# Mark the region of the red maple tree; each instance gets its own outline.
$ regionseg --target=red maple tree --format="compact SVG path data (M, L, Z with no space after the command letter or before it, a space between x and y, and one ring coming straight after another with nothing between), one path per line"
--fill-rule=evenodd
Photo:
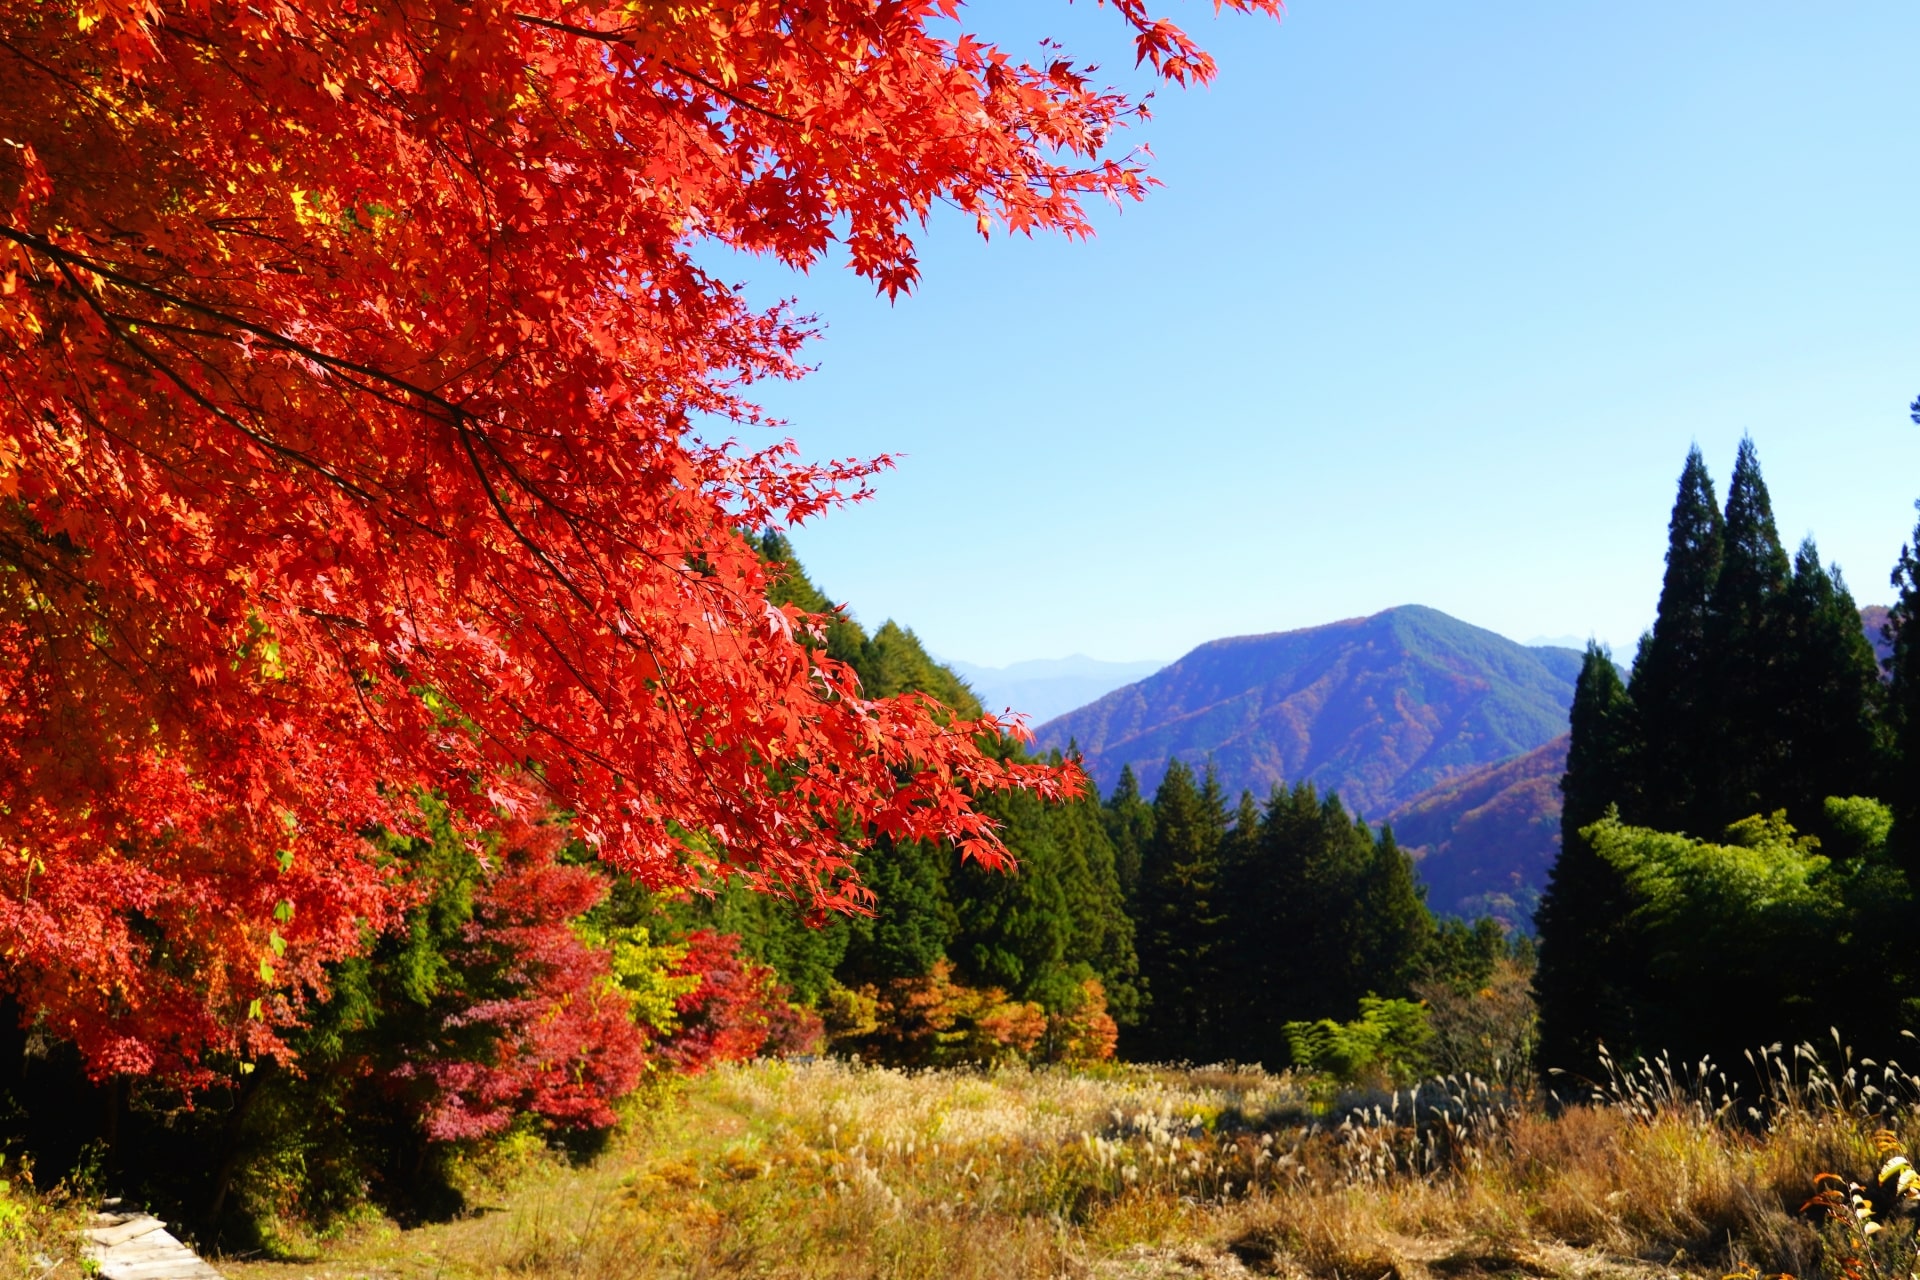
M1083 199L1139 197L1147 181L1135 157L1109 155L1109 133L1140 108L1062 57L1029 64L965 33L958 0L522 0L457 4L442 0L0 0L0 935L6 988L45 1029L78 1042L94 1072L192 1072L208 1052L269 1054L325 971L400 905L366 834L409 825L418 792L439 791L473 822L564 807L610 865L660 886L731 873L841 909L861 903L849 860L865 833L948 838L988 863L1003 856L970 797L995 788L1069 786L1061 772L997 762L974 745L996 722L952 722L920 697L873 700L809 639L821 622L766 603L766 570L740 531L799 522L855 495L884 460L804 465L790 444L743 451L706 424L757 421L749 384L793 375L810 325L785 310L757 311L695 263L698 246L714 242L805 268L841 244L855 269L895 295L916 279L911 229L939 201L1015 231L1087 232ZM1207 56L1136 0L1113 0L1145 63L1177 83L1208 78ZM1216 0L1216 7L1277 13L1281 0Z

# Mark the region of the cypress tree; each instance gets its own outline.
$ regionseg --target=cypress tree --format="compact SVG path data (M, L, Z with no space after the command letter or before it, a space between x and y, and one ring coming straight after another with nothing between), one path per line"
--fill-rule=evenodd
M1435 926L1411 861L1386 828L1376 837L1361 817L1350 815L1335 795L1320 796L1310 784L1274 790L1255 828L1249 796L1227 844L1234 856L1225 868L1224 954L1230 1009L1221 1043L1227 1055L1277 1068L1291 1060L1284 1028L1289 1021L1352 1020L1364 995L1405 996L1429 957Z
M1046 994L1050 1009L1056 998L1071 998L1085 977L1098 978L1106 993L1109 1012L1121 1026L1137 1023L1141 1007L1135 931L1118 877L1116 850L1106 830L1104 809L1090 788L1070 802L1045 806L1045 810L1060 857L1061 873L1071 924L1066 956L1068 966L1060 980L1074 989Z
M1311 943L1281 1000L1289 1020L1350 1019L1357 1013L1359 999L1366 994L1400 994L1373 991L1375 931L1366 919L1368 882L1379 852L1374 837L1363 821L1349 814L1336 794L1329 792L1321 802L1317 822L1299 828L1307 841L1298 854L1306 890L1303 904L1311 912L1299 931Z
M1002 838L1017 864L1011 872L985 870L972 863L958 863L951 876L960 928L952 953L963 980L975 985L997 986L1022 999L1038 997L1064 966L1074 932L1065 861L1044 803L1028 791L999 793L982 799L982 810L1002 823Z
M1229 976L1228 996L1238 1015L1230 1021L1225 1054L1244 1062L1259 1062L1278 1070L1291 1059L1282 1026L1298 1003L1300 976L1316 943L1311 931L1317 903L1309 899L1306 872L1307 850L1318 837L1320 801L1309 783L1289 789L1275 787L1256 826L1246 829L1244 815L1236 825L1236 857L1224 870L1225 896L1223 966Z
M1795 558L1792 581L1783 599L1785 641L1778 736L1783 749L1779 776L1770 783L1765 796L1766 812L1783 806L1799 829L1828 834L1825 799L1872 793L1879 783L1881 737L1879 723L1884 694L1876 657L1860 623L1859 611L1837 568L1823 568L1812 538L1806 539Z
M1779 713L1790 694L1785 661L1788 650L1786 598L1792 579L1792 564L1780 541L1753 441L1741 441L1727 501L1723 557L1708 610L1706 638L1710 655L1700 725L1707 735L1693 761L1695 804L1681 828L1703 839L1717 839L1728 825L1747 816L1770 812L1783 798L1770 794L1787 774L1786 751Z
M1153 803L1153 834L1143 863L1137 941L1140 965L1152 1001L1140 1041L1146 1057L1204 1059L1210 1055L1217 1030L1221 952L1220 883L1220 856L1227 823L1220 787L1210 767L1203 785L1196 785L1191 769L1177 759L1170 762Z
M1540 1065L1592 1075L1598 1068L1597 1047L1603 1042L1624 1051L1632 1039L1630 980L1636 970L1629 949L1627 890L1616 870L1596 854L1580 832L1616 805L1629 811L1638 806L1636 707L1605 647L1589 643L1571 706L1568 765L1561 784L1563 795L1561 847L1535 917L1539 949L1533 987L1541 1018Z
M1153 832L1152 807L1141 795L1136 777L1130 765L1123 765L1118 781L1103 811L1103 817L1109 838L1114 847L1116 874L1130 913L1138 914L1137 898L1145 849Z
M1887 624L1893 647L1888 663L1888 723L1893 745L1883 793L1890 799L1895 819L1889 843L1906 871L1909 881L1920 889L1920 525L1916 526L1912 541L1903 547L1891 581L1898 594ZM1920 400L1915 403L1916 422L1920 422Z
M1694 825L1698 809L1693 778L1700 761L1720 746L1712 741L1700 692L1708 686L1713 660L1708 644L1709 614L1724 555L1725 526L1705 463L1697 445L1688 453L1670 520L1666 569L1653 631L1643 638L1633 668L1632 689L1643 733L1638 772L1643 782L1633 819L1662 829L1679 830Z
M1363 820L1355 817L1356 841L1365 841L1371 849L1355 900L1361 934L1360 961L1353 983L1363 994L1403 998L1418 975L1435 933L1435 924L1411 858L1398 846L1388 825L1374 838Z
M874 915L850 920L848 948L837 976L850 985L924 976L948 954L959 929L959 920L948 893L949 852L940 845L919 841L896 841L882 837L860 860L859 868L863 883L875 894Z

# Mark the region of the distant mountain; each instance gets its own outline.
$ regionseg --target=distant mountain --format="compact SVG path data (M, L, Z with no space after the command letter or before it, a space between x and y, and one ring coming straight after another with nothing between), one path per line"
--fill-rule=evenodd
M1885 637L1885 629L1888 623L1890 611L1886 605L1867 605L1859 610L1866 635L1885 671L1885 664L1892 655L1892 643Z
M997 712L1008 708L1027 715L1031 724L1039 724L1093 701L1113 690L1154 673L1166 665L1164 661L1111 662L1075 655L1062 659L1030 660L996 668L949 660L946 665L964 679L987 710Z
M1565 771L1569 739L1564 735L1532 751L1443 782L1388 815L1398 842L1412 853L1428 892L1428 903L1436 912L1469 918L1492 915L1526 928L1560 847L1561 777Z
M1533 750L1562 735L1582 654L1567 648L1532 649L1424 606L1403 606L1368 617L1285 633L1224 639L1203 645L1161 671L1042 725L1037 735L1042 748L1077 743L1102 791L1111 788L1123 765L1131 765L1149 795L1173 756L1199 767L1212 760L1230 799L1246 788L1262 797L1277 783L1309 780L1372 819L1384 816L1437 784Z

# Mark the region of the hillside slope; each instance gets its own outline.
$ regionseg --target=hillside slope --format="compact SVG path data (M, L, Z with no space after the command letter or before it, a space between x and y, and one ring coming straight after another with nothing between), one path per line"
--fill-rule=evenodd
M1375 615L1292 632L1225 639L1202 645L1160 672L1042 725L1037 734L1041 748L1078 744L1087 767L1104 791L1129 764L1149 794L1174 756L1199 767L1211 759L1230 797L1247 788L1262 798L1275 784L1309 780L1368 816L1380 817L1441 782L1534 749L1562 735L1581 658L1571 649L1531 649L1423 606L1403 606Z
M1441 783L1388 816L1398 841L1413 854L1434 911L1469 918L1490 914L1518 926L1526 927L1560 846L1561 777L1565 770L1569 739L1564 735L1530 752Z

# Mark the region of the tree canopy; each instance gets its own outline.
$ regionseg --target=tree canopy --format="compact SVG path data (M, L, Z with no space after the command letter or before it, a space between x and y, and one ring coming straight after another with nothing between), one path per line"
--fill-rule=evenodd
M1056 51L1028 63L964 32L958 0L642 0L605 6L534 0L503 8L422 0L324 0L299 7L206 0L0 1L0 868L0 932L12 994L48 1031L78 1042L95 1072L195 1071L207 1053L274 1054L326 972L405 907L405 880L380 859L369 832L417 830L416 797L437 793L467 827L559 809L608 864L653 885L736 876L837 909L861 904L849 854L869 836L948 839L983 863L1003 856L975 796L1017 786L1059 792L1068 772L981 752L975 736L999 725L947 716L922 695L875 698L818 638L830 621L769 599L770 569L746 530L794 525L856 495L885 458L805 465L790 444L743 450L712 428L758 421L751 384L799 374L810 322L786 309L757 310L698 263L715 243L807 268L837 250L890 296L915 283L914 223L946 203L991 229L1088 233L1082 201L1143 195L1141 157L1110 152L1113 131L1143 110ZM1138 0L1114 0L1145 65L1174 83L1210 78L1207 55ZM1278 14L1280 0L1224 0L1227 9Z

